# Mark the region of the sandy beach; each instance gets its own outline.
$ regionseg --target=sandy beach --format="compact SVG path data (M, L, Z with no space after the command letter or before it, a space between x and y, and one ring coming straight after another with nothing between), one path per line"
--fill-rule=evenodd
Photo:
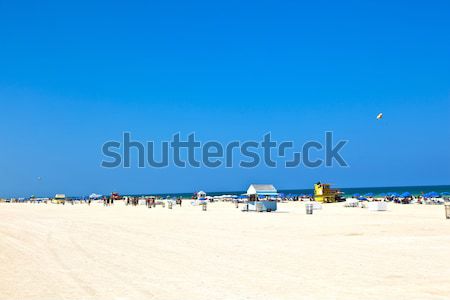
M98 205L0 204L0 299L395 299L447 299L450 294L450 220L445 219L443 206L389 204L389 212L373 212L360 208L345 208L342 203L324 205L322 210L306 216L303 203L281 203L277 213L243 213L230 203L211 203L206 212L183 201L183 207L165 208L127 207L120 203L108 208Z

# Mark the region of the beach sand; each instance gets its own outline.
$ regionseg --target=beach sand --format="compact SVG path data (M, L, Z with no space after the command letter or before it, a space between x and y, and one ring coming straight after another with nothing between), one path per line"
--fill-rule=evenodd
M400 205L389 204L389 212L373 212L360 208L344 208L342 203L323 205L323 209L307 216L302 202L279 204L280 211L276 213L243 213L230 203L210 203L206 212L185 202L182 207L166 208L127 207L120 203L112 207L98 205L0 204L0 299L258 299L447 299L450 295L450 220L445 219L443 206Z

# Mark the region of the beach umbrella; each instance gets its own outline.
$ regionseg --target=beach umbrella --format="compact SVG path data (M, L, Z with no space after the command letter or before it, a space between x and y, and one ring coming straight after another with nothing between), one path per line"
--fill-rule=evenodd
M433 192L428 193L428 198L436 198L440 197L440 194L436 192L432 191Z
M385 197L388 195L386 193L382 193L378 195L381 197Z
M98 199L102 197L103 196L95 193L93 193L88 197L91 199Z
M369 192L371 193L367 193L363 196L368 197L374 197L374 193Z
M357 199L360 201L368 201L368 199L364 197L358 197Z
M353 193L353 197L357 198L361 196L359 193L355 193L354 195Z
M392 197L399 197L400 195L398 193L395 192L388 194Z
M450 193L448 192L444 192L440 194L443 196L447 196L450 195Z
M413 196L412 195L412 194L408 192L405 192L401 194L400 197L405 198Z

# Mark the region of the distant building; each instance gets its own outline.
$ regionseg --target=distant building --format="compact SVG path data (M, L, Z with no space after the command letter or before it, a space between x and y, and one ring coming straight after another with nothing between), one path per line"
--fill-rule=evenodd
M277 210L277 201L278 193L276 189L273 185L269 184L251 184L247 190L247 194L249 198L247 202L247 210L252 211L265 211L269 212Z

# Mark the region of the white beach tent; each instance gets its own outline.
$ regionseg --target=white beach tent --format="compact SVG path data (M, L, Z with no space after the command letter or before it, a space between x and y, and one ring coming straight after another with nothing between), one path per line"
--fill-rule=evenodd
M206 197L206 192L202 191L198 191L200 192L197 192L197 199L205 199Z
M99 199L103 196L98 194L93 193L88 197L91 199Z

